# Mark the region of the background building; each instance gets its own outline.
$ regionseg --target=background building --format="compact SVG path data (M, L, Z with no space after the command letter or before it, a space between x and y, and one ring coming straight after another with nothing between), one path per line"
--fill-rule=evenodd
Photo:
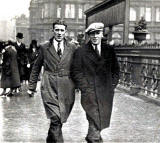
M61 18L65 20L68 26L68 30L67 35L75 39L77 39L77 35L83 33L83 32L85 28L85 18L84 11L93 6L103 1L104 0L31 0L29 11L30 11L30 17L29 22L30 20L30 26L29 30L30 40L35 39L39 40L37 41L39 42L43 42L49 39L52 35L52 23L57 19Z
M15 21L16 20L12 19L8 21L6 20L1 20L0 23L0 28L1 26L0 31L0 40L6 40L4 41L10 40L14 40L15 38Z
M23 39L23 44L24 42L27 46L28 45L30 44L29 35L29 29L28 31L29 27L29 18L27 17L23 14L19 17L17 17L15 18L16 22L16 33L20 32L23 33L24 38Z
M148 36L147 34L147 38L146 42L148 43L152 43L156 42L160 43L160 0L130 0L130 9L129 14L130 12L129 19L130 23L129 32L129 42L132 43L134 38L133 34L132 33L134 30L135 22L139 21L142 16L144 17L147 22L147 28L149 32ZM113 31L112 38L114 39L115 43L122 43L123 29L123 25L113 26Z

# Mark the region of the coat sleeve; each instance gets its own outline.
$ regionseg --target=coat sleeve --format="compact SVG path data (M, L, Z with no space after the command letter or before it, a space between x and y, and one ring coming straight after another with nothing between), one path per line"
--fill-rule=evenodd
M30 90L35 91L37 85L38 77L42 67L43 63L43 58L44 60L42 47L40 47L39 55L38 56L32 68L32 69L29 81L28 88Z
M88 86L88 84L83 72L84 68L83 70L83 66L82 55L81 48L77 49L74 53L72 62L71 67L71 77L75 84L77 88L78 88L82 91L86 89Z
M114 89L117 85L119 80L119 74L120 70L117 58L115 52L114 48L112 48L112 62L113 60L111 69L112 75L112 80L113 82L112 83Z
M25 59L24 63L27 64L29 63L28 54L28 52L26 48L25 44L23 45L24 47L24 58L25 56L24 61Z

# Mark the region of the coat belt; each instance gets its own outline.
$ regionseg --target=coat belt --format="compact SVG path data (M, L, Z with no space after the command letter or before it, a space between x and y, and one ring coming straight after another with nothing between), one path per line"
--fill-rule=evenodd
M54 72L46 71L45 72L45 73L53 76L60 76L58 77L69 76L70 74L70 72L68 71L57 71L59 72L55 71L57 72L52 71Z

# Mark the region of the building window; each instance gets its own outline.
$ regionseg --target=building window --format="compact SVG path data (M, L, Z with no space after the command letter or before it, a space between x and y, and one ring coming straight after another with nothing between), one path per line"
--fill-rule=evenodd
M75 5L73 4L66 4L65 9L65 18L75 18Z
M156 8L156 22L160 22L160 8Z
M150 40L151 39L151 35L149 34L147 34L146 37L147 40Z
M50 3L50 18L54 17L54 14L56 10L55 8L55 4L54 3Z
M136 21L136 10L134 8L130 8L130 21Z
M149 8L143 7L141 7L140 10L140 17L144 17L146 21L150 22L151 20L151 8L147 7Z
M61 18L61 9L60 5L57 5L57 18Z
M41 15L42 20L44 17L44 8L42 8Z
M79 19L81 19L83 18L83 12L82 5L79 5L79 9L78 13L79 17L78 15Z
M114 34L113 32L112 38L115 39L121 39L121 35L119 33L115 32Z
M160 40L160 33L155 33L155 38L156 40Z
M130 39L134 39L134 35L131 33L130 32L128 38Z
M47 2L44 6L44 17L49 17L49 4Z

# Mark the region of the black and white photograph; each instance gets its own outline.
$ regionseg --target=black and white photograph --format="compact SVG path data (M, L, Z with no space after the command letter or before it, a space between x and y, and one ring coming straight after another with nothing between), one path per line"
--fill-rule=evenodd
M160 0L0 0L0 143L147 143L160 143Z

